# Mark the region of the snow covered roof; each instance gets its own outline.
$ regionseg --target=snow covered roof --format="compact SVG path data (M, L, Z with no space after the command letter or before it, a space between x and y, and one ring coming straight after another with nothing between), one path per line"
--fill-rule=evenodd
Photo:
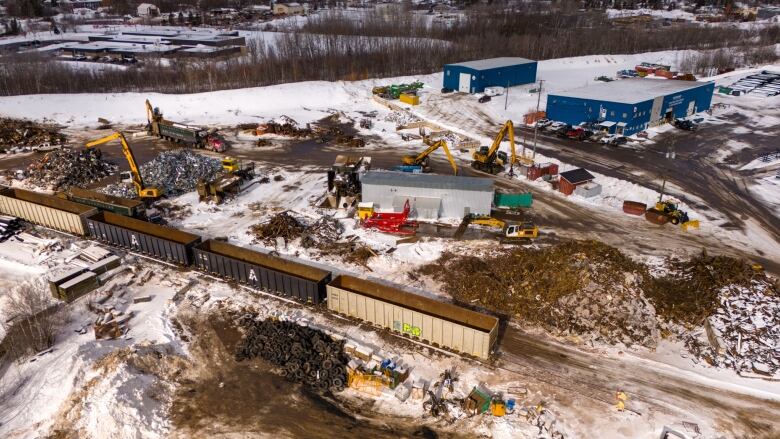
M704 86L712 82L685 81L677 80L641 78L630 78L609 82L600 82L596 84L556 93L550 93L550 96L557 96L632 104L648 101L660 96L665 96Z
M493 180L488 178L466 177L428 174L414 174L402 172L384 171L368 171L361 179L362 185L378 185L408 187L439 189L450 189L472 191L493 191Z
M535 63L536 61L531 60L519 57L498 57L500 58L495 58L463 62L451 64L447 64L446 66L459 66L472 68L476 70L487 70L491 69L511 66L531 63Z

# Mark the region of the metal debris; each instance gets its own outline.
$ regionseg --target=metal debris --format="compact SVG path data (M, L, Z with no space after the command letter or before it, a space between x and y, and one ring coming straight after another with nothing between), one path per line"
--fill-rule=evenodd
M160 188L164 195L176 195L194 190L199 180L210 181L217 177L222 171L220 160L195 153L187 149L181 149L172 151L165 151L161 153L153 160L144 164L140 168L143 179L147 186ZM112 195L127 198L133 198L137 195L134 187L127 184L115 184L105 187L102 192Z
M49 145L61 145L65 143L66 138L57 128L37 123L31 121L5 118L0 118L0 152L14 148L31 147L37 147Z
M119 167L115 164L102 159L102 152L98 149L84 149L76 150L62 149L47 153L39 160L29 165L27 175L36 184L50 187L56 190L63 189L73 186L81 187L100 180L117 172Z

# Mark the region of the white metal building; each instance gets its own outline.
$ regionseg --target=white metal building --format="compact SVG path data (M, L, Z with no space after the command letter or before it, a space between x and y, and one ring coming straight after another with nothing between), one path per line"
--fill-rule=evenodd
M494 191L493 179L427 174L416 174L387 171L369 171L361 178L362 190L362 201L373 202L378 211L401 211L406 201L410 200L411 216L421 219L460 218L468 214L490 215Z

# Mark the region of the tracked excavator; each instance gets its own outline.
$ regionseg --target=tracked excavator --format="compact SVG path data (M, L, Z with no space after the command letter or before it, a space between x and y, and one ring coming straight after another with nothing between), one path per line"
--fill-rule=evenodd
M423 151L417 155L407 155L402 158L402 164L395 169L405 172L414 172L412 173L426 172L430 172L429 157L434 151L442 147L453 170L454 175L457 175L458 169L445 140L441 139L436 141L426 141L428 147Z
M508 163L511 167L516 161L516 155L513 124L511 120L507 120L498 133L490 147L486 146L481 146L478 150L473 153L473 159L471 166L475 169L492 174L497 174L503 171ZM504 152L499 150L502 141L507 135L510 143L510 157Z
M144 182L137 164L132 150L123 133L121 132L115 132L114 134L92 141L86 144L86 148L92 148L115 140L119 140L121 144L123 153L129 165L130 169L131 179L135 187L139 198L147 200L154 200L160 198L162 194L159 188L145 186Z

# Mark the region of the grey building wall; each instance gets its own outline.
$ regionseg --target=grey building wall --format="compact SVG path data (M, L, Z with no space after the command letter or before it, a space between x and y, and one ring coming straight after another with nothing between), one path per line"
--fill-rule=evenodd
M409 199L412 210L411 214L413 218L426 219L449 218L461 218L468 213L484 215L489 215L492 207L493 191L477 191L454 189L442 189L394 186L375 184L368 184L364 182L362 186L362 201L375 203L378 211L402 210L405 200Z

